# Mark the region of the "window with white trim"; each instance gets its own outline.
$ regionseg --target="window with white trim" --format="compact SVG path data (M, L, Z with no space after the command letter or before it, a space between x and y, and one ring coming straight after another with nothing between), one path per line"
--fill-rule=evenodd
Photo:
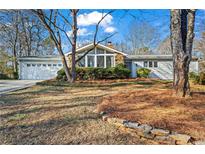
M88 56L87 57L87 67L95 67L95 58L94 60L95 57L90 55Z
M153 67L153 62L151 61L149 61L148 65L149 63L149 67Z
M105 51L101 49L97 48L96 53L97 54L104 54Z
M148 61L144 61L144 67L148 67Z
M158 66L158 62L156 61L154 61L154 67L157 68Z
M110 67L114 67L115 63L114 58L115 54L113 52L109 52L105 50L97 48L95 49L94 50L90 52L78 62L78 66L81 67L99 67L103 68ZM87 51L83 52L82 52L78 54L78 58L79 58Z
M144 61L144 67L147 68L154 68L152 67L157 68L158 66L158 62L156 61Z
M104 64L104 58L106 57L102 56L97 56L97 67L103 67L101 68L105 67Z
M114 65L114 56L106 56L106 67L113 67Z
M78 62L78 66L81 67L85 67L85 57L84 57ZM79 59L81 56L78 56Z

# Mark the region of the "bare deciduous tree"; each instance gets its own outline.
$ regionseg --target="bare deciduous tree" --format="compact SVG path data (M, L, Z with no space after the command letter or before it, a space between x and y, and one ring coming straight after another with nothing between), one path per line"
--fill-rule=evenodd
M17 68L17 58L19 57L26 56L30 56L45 55L49 51L50 54L54 54L50 52L50 47L49 47L52 42L49 42L45 43L48 37L48 33L45 33L45 29L43 26L36 17L31 14L28 10L1 10L0 13L0 43L2 47L3 47L5 52L7 52L9 56L12 56L11 60L12 60L13 69L15 77L16 77L18 71ZM52 49L54 52L53 48Z
M161 42L160 43L158 47L157 46L157 51L159 54L166 55L172 54L171 48L171 44L170 37L168 37Z
M58 23L57 18L58 14L58 10L48 10L48 13L43 11L44 10L32 10L39 18L44 25L46 29L47 29L49 33L51 38L55 44L56 47L61 58L61 59L66 76L68 81L71 82L71 75L70 70L66 61L66 59L63 51L62 44L62 35L60 31L60 30L66 33L66 31L57 26Z
M128 33L127 34L126 39L129 47L133 55L134 54L149 54L151 49L152 49L154 44L156 44L156 43L158 39L158 34L155 28L151 25L146 22L139 22L133 21L135 22L131 22Z
M40 10L32 10L32 12L36 14L49 32L52 40L53 40L58 51L60 56L61 56L62 61L66 75L68 81L70 82L74 82L76 78L76 63L79 61L87 54L91 51L100 43L107 40L108 39L114 35L115 35L115 33L110 35L106 37L101 40L97 41L97 36L99 29L100 24L104 19L106 16L113 12L114 11L109 11L108 13L102 14L102 17L96 25L93 41L93 47L76 60L75 57L76 52L77 36L77 29L78 31L77 22L77 15L79 11L80 10L73 9L75 10L69 10L67 14L71 15L70 16L66 16L64 11L64 14L57 10L46 10L48 11ZM66 38L71 46L72 54L72 62L71 71L69 68L67 64L65 55L64 54L62 46L62 42L63 36ZM71 35L68 34L68 30L70 30L71 28ZM69 17L71 17L71 20L69 20Z
M205 32L202 32L201 37L200 39L196 40L195 39L194 46L194 50L198 51L199 53L200 51L201 56L202 54L201 58L203 55L203 59L205 59Z
M14 74L17 74L17 47L19 32L19 12L18 10L14 10L8 11L4 10L3 12L4 16L2 19L1 17L0 28L1 29L0 31L1 41L3 44L5 48L7 48L11 49L12 61ZM5 19L5 17L5 16L10 17Z
M174 78L173 85L176 91L176 94L180 96L184 97L188 94L190 94L190 87L188 77L189 69L189 65L192 58L192 49L194 34L195 11L196 10L183 10L177 9L175 10L171 10L171 47L173 55L173 64Z

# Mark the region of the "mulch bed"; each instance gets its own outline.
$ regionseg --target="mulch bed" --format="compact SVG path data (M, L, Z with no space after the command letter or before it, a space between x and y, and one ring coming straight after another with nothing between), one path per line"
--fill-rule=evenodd
M102 101L97 108L99 112L103 111L107 111L111 117L115 117L138 122L151 125L151 126L160 128L167 129L181 133L187 134L193 137L198 140L205 139L205 92L199 92L193 93L192 97L183 98L179 98L173 95L172 89L162 89L158 87L153 87L148 89L134 89L127 92L122 92L104 97Z

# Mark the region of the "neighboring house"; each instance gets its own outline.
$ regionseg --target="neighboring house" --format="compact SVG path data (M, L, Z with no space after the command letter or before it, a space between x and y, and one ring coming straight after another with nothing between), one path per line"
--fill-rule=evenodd
M137 68L148 67L151 71L150 77L154 77L162 79L172 79L172 72L173 68L172 63L172 55L128 55L124 53L113 48L114 47L110 44L107 46L100 44L96 48L91 51L83 58L77 63L77 66L82 67L101 67L105 68L110 67L114 67L118 64L123 63L125 64L127 68L131 70L131 77L137 77L136 72ZM45 57L25 57L19 58L19 79L38 80L47 79L51 79L57 76L57 71L63 67L61 61L60 57L56 56L55 57L51 56ZM88 45L84 46L77 49L76 59L81 56L87 51L93 47L93 43ZM198 59L193 57L190 67L190 71L198 72ZM71 51L70 53L65 54L67 58L67 62L69 67L71 66Z

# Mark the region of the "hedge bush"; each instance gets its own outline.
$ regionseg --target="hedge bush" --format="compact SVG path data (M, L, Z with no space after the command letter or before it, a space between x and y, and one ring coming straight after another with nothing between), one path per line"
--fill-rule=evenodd
M196 84L198 84L205 85L205 72L202 72L198 74L194 72L190 72L189 75L189 79L191 80Z
M199 75L199 84L204 85L205 85L205 72L201 72Z
M86 67L80 68L82 67L77 67L76 70L76 76L77 80L89 80L106 79L122 79L129 78L131 71L124 66L123 64L120 64L115 67L105 68L100 68ZM64 69L62 69L58 71L57 75L57 79L60 80L64 80L66 79L66 75L65 74Z
M138 70L137 68L136 74L137 72L137 77L139 77L142 78L140 77L148 78L151 71L152 70L150 70L146 68L139 68Z
M200 78L198 74L194 72L190 72L189 75L189 79L193 81L193 82L197 84L198 83L199 83Z
M0 73L0 79L9 79L9 77L7 75L3 74Z

